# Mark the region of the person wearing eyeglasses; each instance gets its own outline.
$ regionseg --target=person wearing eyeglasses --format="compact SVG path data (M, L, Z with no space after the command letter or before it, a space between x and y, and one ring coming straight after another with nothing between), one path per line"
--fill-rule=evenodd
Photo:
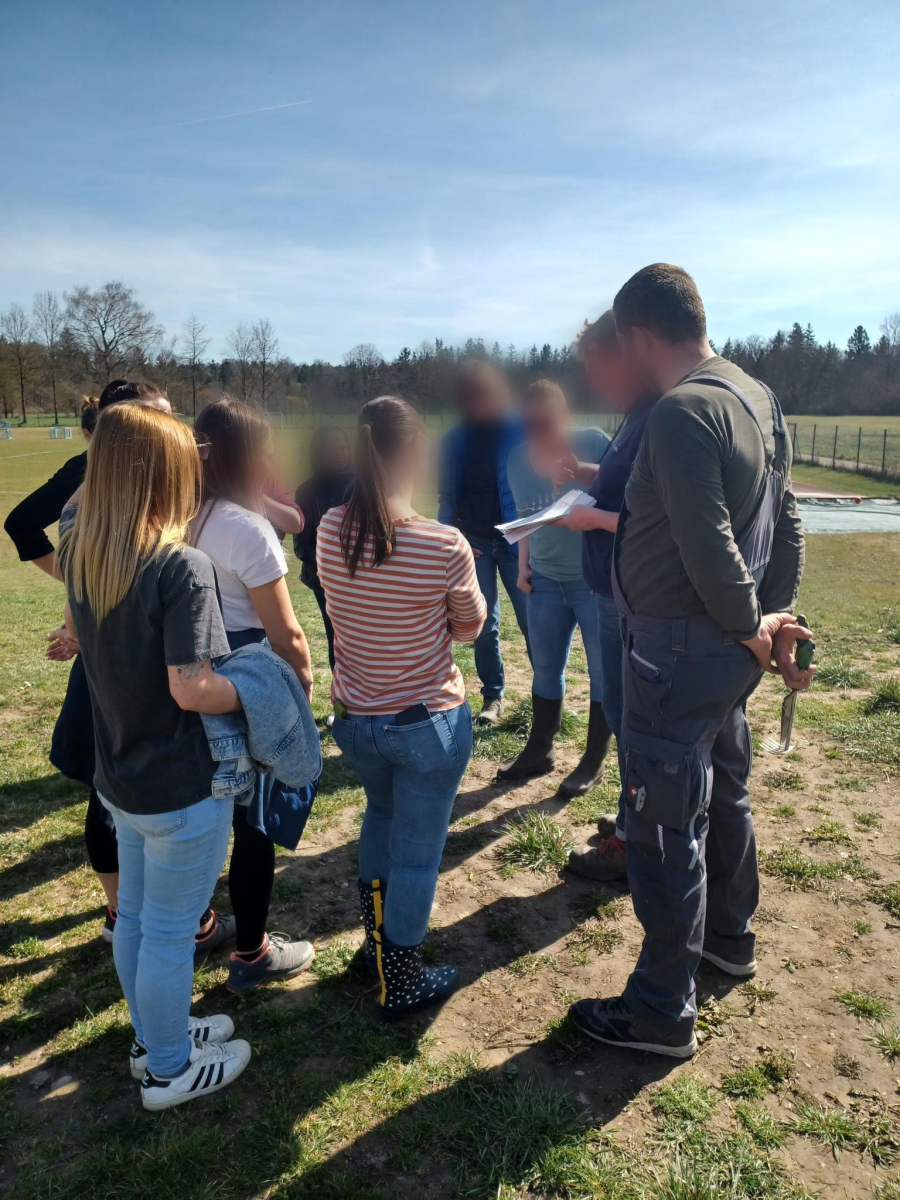
M565 671L576 626L581 630L590 681L590 704L587 743L580 762L559 786L559 796L568 798L587 793L600 778L612 735L603 710L600 630L599 615L593 592L582 576L582 534L550 524L518 542L518 589L527 596L527 620L534 672L532 690L532 726L524 750L497 773L500 781L513 781L549 773L555 767L554 741L560 729L566 685ZM611 440L599 428L572 428L565 393L555 382L540 379L527 387L522 401L526 441L510 452L507 474L520 518L547 508L561 493L585 489L575 472L594 476ZM560 463L576 466L561 473Z
M203 408L194 427L202 467L203 503L191 529L191 544L206 553L216 568L225 628L231 650L264 641L292 667L308 698L312 695L313 674L308 641L296 618L286 580L288 566L280 538L271 521L265 495L266 482L274 476L275 456L270 420L263 411L225 396ZM234 918L218 913L204 943L210 952L234 942L227 985L231 992L246 992L266 983L291 977L310 966L315 952L309 941L292 941L266 931L275 867L275 848L266 834L248 821L248 808L235 805L234 842L228 880ZM271 776L261 776L261 787Z

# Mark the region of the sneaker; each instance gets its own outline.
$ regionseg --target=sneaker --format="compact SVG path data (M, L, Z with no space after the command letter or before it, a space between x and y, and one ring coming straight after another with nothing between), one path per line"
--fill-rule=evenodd
M572 872L582 877L597 881L608 882L627 879L626 843L621 842L615 834L595 846L586 844L577 847L570 852L568 866Z
M200 1043L223 1043L228 1041L234 1032L234 1024L230 1017L224 1014L205 1018L189 1017L188 1033L194 1041ZM132 1077L138 1080L142 1079L147 1069L147 1049L135 1040L132 1045L129 1055L129 1064Z
M199 970L214 951L234 945L236 933L236 923L233 914L221 914L214 912L214 924L211 930L204 936L195 938L194 965L194 971Z
M601 839L605 839L613 836L617 834L617 814L607 814L600 817L598 821L597 828Z
M610 999L588 999L576 1002L569 1008L569 1015L573 1023L583 1034L603 1043L628 1049L649 1052L681 1059L691 1058L697 1049L696 1038L692 1034L686 1043L683 1032L667 1035L663 1035L635 1017L626 1006L621 997Z
M495 725L497 722L502 712L502 702L501 698L498 697L484 700L482 708L476 718L477 723L484 725Z
M103 943L111 946L117 919L117 911L107 905L105 921L100 936Z
M225 986L230 993L244 993L270 982L291 978L305 970L311 965L315 957L315 947L308 941L291 942L287 934L267 933L265 946L257 957L250 961L240 958L236 953L231 953L229 976Z
M745 963L735 963L718 956L703 948L702 958L710 962L724 972L735 977L749 977L755 974L757 970L757 964L755 959Z
M180 1075L170 1080L161 1080L146 1071L141 1082L143 1108L151 1111L159 1111L221 1090L239 1076L250 1061L252 1050L248 1042L240 1039L221 1043L209 1042L205 1043L195 1042L190 1052L189 1064Z

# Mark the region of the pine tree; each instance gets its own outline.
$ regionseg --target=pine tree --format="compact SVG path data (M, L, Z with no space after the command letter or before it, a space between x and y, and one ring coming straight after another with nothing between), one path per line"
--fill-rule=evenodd
M866 330L862 325L858 325L854 330L849 339L847 345L847 351L849 355L856 357L864 355L870 352L871 348L871 344L869 336Z

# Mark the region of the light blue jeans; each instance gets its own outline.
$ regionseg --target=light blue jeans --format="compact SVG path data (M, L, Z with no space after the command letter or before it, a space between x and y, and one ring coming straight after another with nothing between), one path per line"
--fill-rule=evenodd
M552 580L535 570L532 574L532 592L527 595L527 614L534 672L533 690L536 695L549 700L561 700L566 693L565 672L576 625L581 629L589 675L591 701L602 702L602 668L599 611L594 594L583 580L559 581Z
M525 639L527 653L531 656L527 618L526 595L517 588L518 568L517 555L505 540L470 537L469 541L473 551L480 552L475 558L476 578L486 602L487 616L481 632L474 641L474 654L476 670L482 683L482 694L485 700L502 698L505 686L505 674L500 648L500 624L501 610L497 578L498 574L510 600L518 623Z
M189 1059L188 1021L192 994L197 916L207 908L225 859L233 813L233 800L208 798L187 807L163 814L137 815L125 812L101 796L115 823L119 849L118 917L113 939L115 965L128 1006L136 1040L147 1048L149 1071L160 1079L172 1079L183 1071Z
M395 725L393 715L335 717L333 732L335 741L365 788L367 805L359 840L359 876L366 884L378 879L386 888L384 907L384 930L388 941L398 946L416 946L425 939L452 809L472 752L472 717L468 702L453 709L433 714L428 720L406 725Z
M621 742L621 731L623 708L623 647L621 629L621 616L613 597L597 592L595 598L599 613L600 627L602 674L602 703L605 717L616 738L621 777L624 781L624 758ZM625 841L625 804L623 795L620 790L616 827L617 836Z

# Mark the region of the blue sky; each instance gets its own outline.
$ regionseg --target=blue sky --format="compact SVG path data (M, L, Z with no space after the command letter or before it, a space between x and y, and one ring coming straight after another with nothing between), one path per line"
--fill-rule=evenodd
M900 309L900 8L895 1L594 0L548 3L285 0L116 3L99 0L4 0L0 61L0 308L14 300L28 305L35 290L124 278L172 333L193 310L206 322L218 355L237 321L269 317L287 354L335 361L356 342L373 341L386 356L427 339L565 343L584 318L607 307L618 285L647 261L677 261L695 274L706 303L713 338L770 332L797 319L842 345L859 320L874 334L884 314Z

